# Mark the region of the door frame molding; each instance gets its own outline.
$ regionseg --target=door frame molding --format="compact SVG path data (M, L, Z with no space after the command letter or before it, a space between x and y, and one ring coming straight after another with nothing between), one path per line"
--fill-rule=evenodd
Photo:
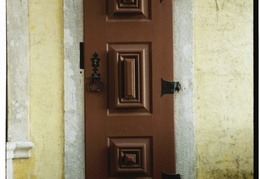
M80 57L79 48L79 43L83 41L83 1L76 1L64 0L64 85L64 134L65 138L64 145L64 177L67 179L77 176L77 178L85 178L85 150L84 127L84 70L79 69L79 61ZM175 108L174 106L175 116L176 148L176 171L181 174L184 178L195 178L195 143L194 136L195 126L194 122L195 118L193 114L194 79L193 50L193 15L192 0L173 0L174 16L174 71L174 75L175 81L179 81L182 86L182 90L174 96ZM185 149L185 155L182 153Z
M79 178L85 178L85 155L84 114L84 70L80 69L80 47L79 43L83 41L83 1L79 1L63 0L64 16L64 179Z
M6 112L7 120L6 122L8 126L7 134L6 153L6 177L12 179L13 177L13 163L12 161L14 158L19 159L25 159L30 158L30 150L35 146L29 139L29 41L28 18L28 0L23 0L21 4L14 0L9 0L4 2L5 3L6 13L6 60L7 65L6 70L7 79L6 83L7 89L6 99L7 97ZM18 47L20 49L17 51Z
M185 178L196 178L195 161L196 161L195 140L195 127L194 104L194 46L193 41L194 37L193 30L193 0L173 0L174 16L174 80L180 82L182 87L181 91L175 95L174 106L174 114L176 138L176 172L180 174Z
M2 53L0 53L0 103L0 178L5 178L6 176L5 165L6 159L5 155L6 143L6 94L7 96L6 89L6 85L7 87L6 80L6 1L4 0L5 1L0 1L0 40L1 38L0 44L0 48Z

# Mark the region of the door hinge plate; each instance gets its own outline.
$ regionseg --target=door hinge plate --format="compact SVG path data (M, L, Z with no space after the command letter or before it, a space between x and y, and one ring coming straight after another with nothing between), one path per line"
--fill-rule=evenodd
M167 81L162 78L161 79L161 96L163 96L165 94L174 94L176 90L178 93L181 89L181 86L179 82L175 82Z

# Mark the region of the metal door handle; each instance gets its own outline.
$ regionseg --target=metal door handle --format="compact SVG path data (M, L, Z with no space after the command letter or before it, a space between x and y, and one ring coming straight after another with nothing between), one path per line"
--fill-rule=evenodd
M104 90L105 86L105 84L104 83L100 81L100 73L97 73L99 65L100 58L99 58L97 53L96 52L93 54L93 58L91 58L93 70L92 76L92 80L90 84L89 83L89 88L91 92L100 92ZM96 85L96 87L93 86Z

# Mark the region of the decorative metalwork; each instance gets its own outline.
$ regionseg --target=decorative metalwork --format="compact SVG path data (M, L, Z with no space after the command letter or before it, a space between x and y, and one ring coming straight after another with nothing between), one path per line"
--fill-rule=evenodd
M104 83L100 81L100 73L97 73L99 65L100 59L98 56L99 55L96 52L93 54L93 58L91 58L93 70L92 76L92 80L90 84L89 83L89 88L91 92L100 92L104 90L105 86L105 84ZM95 84L95 88L94 86Z

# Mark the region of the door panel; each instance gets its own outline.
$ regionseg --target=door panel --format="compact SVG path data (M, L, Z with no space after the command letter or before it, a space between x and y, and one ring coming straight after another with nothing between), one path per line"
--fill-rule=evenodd
M86 179L105 179L128 178L161 179L161 172L171 173L175 172L174 124L173 117L173 96L169 95L161 96L161 78L169 79L173 78L173 58L172 1L148 0L84 0L84 7L85 77L86 90L85 94L86 174ZM90 60L95 51L98 53L100 60L98 70L102 81L106 86L104 90L100 92L91 92L88 88L91 78L92 68Z
M133 115L139 113L150 113L151 107L150 100L151 96L150 91L151 88L150 83L150 53L149 43L144 44L136 43L132 43L130 44L126 43L124 44L108 44L108 69L112 72L108 74L109 90L109 110L108 112L110 116L111 114L118 115Z

